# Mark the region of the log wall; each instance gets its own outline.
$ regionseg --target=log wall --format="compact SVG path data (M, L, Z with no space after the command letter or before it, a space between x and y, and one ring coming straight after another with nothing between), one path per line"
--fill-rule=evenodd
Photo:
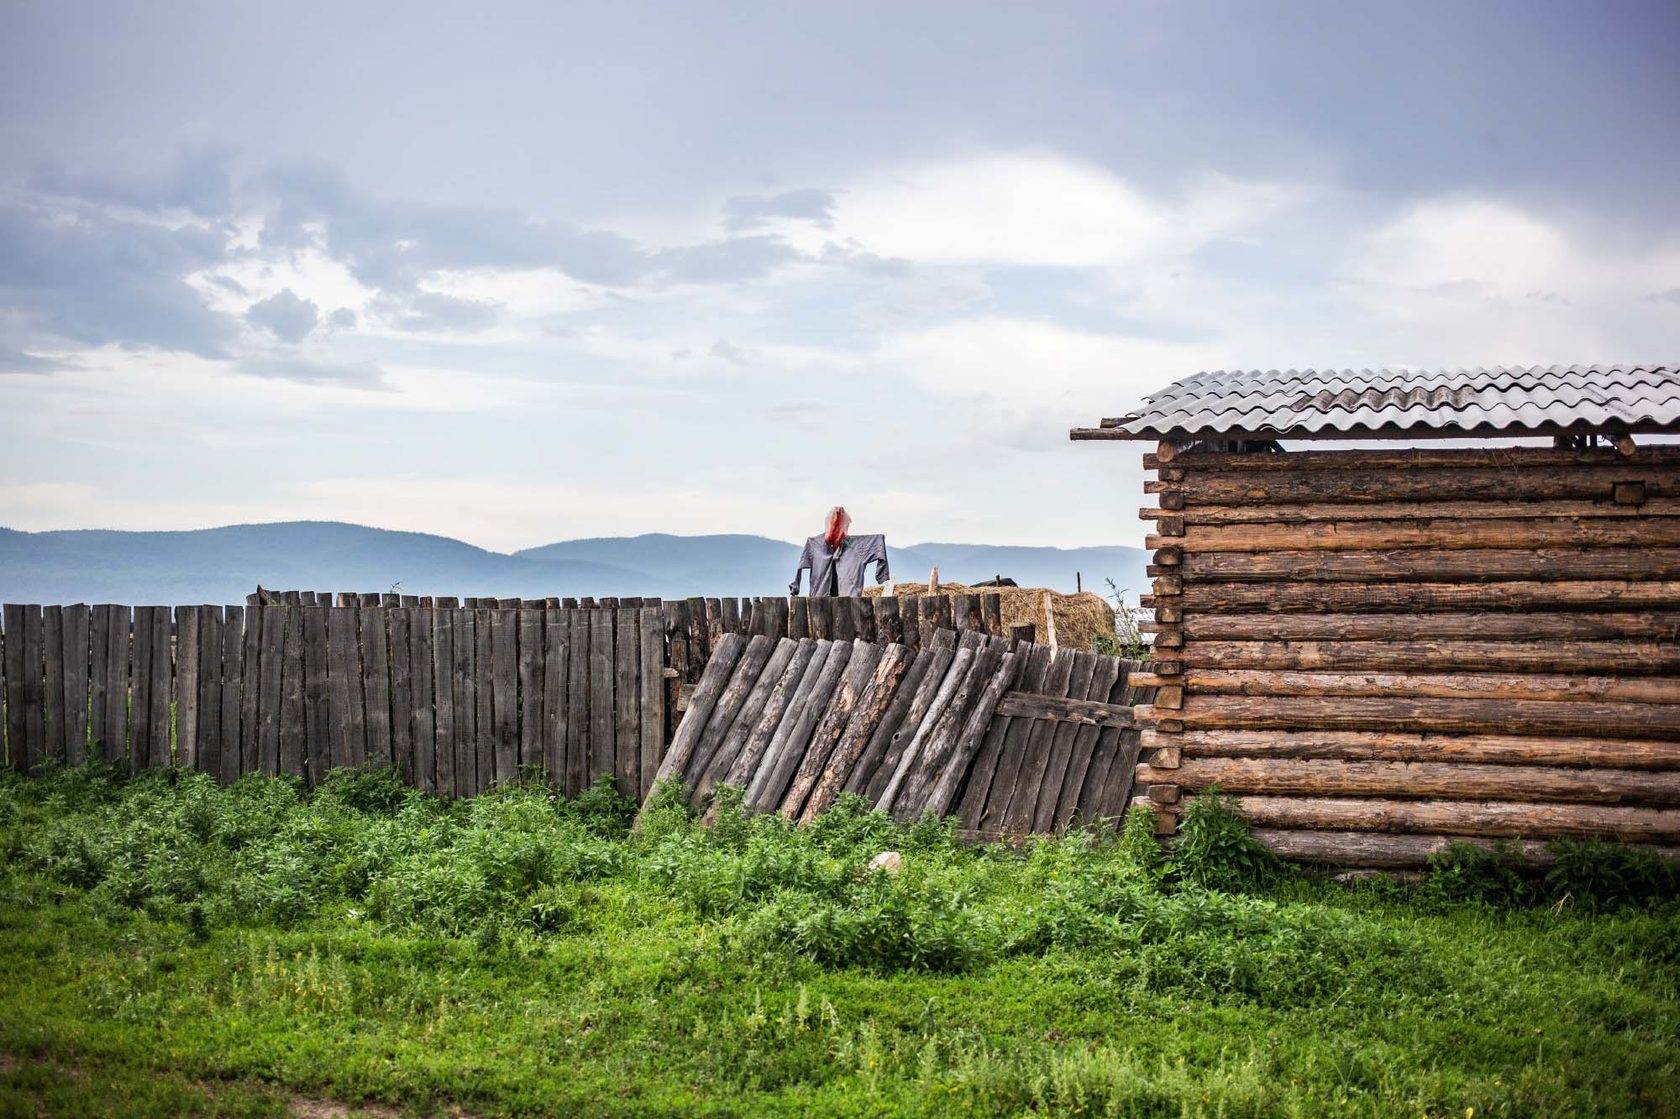
M1140 513L1152 522L1153 673L1135 679L1158 688L1154 703L1135 709L1143 732L1136 801L1156 810L1159 832L1172 833L1187 802L1213 785L1232 795L1263 841L1287 857L1348 866L1415 866L1448 841L1513 839L1527 857L1543 861L1545 839L1591 835L1661 846L1680 844L1680 448L1602 449L1516 448L1353 450L1234 454L1164 444L1144 460L1158 504Z

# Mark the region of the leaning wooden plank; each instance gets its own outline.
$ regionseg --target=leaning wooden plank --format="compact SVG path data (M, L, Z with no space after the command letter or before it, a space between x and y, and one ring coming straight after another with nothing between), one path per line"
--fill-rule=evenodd
M332 738L331 726L334 716L331 702L329 652L327 644L327 626L325 614L331 607L315 606L302 608L305 747L307 779L311 785L318 784L333 765Z
M62 762L66 754L65 728L63 623L64 609L61 605L46 605L42 613L43 693L41 702L43 729L42 761Z
M738 633L723 634L705 669L671 745L655 775L655 783L680 781L696 748L707 721L734 672L737 663L745 651L748 640Z
M587 783L593 783L600 775L614 775L614 738L616 722L615 678L613 656L613 615L610 608L602 607L589 612L590 641L589 646L589 684L590 708Z
M567 756L564 787L568 795L576 796L589 783L588 748L591 724L589 716L590 648L589 613L581 609L567 611L568 652L567 675ZM662 614L662 624L673 624L675 620L675 604L669 604Z
M959 791L994 717L997 703L1016 678L1025 660L1025 652L1007 651L1007 638L997 638L1005 646L1001 661L967 716L940 776L926 800L922 811L943 817L955 802Z
M943 807L934 808L935 791L944 779L970 715L997 674L1007 652L1007 639L987 639L977 628L966 631L978 638L971 666L958 685L950 702L928 731L918 754L916 764L893 803L892 810L901 819L912 819L931 811L943 815ZM1011 660L1008 666L1012 677L1016 663ZM960 781L962 774L958 772L952 780Z
M863 692L856 702L842 734L803 807L800 817L802 822L808 822L832 806L851 777L859 759L881 725L905 681L915 658L906 646L895 642L886 646Z
M656 606L639 611L638 631L639 639L640 749L638 801L646 800L663 757L665 746L665 722L664 639L660 611Z
M491 612L490 630L492 669L492 735L494 743L494 780L496 784L509 784L516 779L519 756L518 690L519 678L518 663L519 611L511 608L499 608Z
M909 731L907 739L893 772L876 803L877 808L898 815L898 798L919 763L923 746L957 693L975 660L981 635L970 632L961 635L955 654L926 707L919 714L914 706L911 711L914 727L909 719L900 731Z
M1056 831L1056 810L1078 732L1082 728L1079 724L1062 721L1056 727L1042 769L1036 776L1038 792L1033 818L1032 830L1036 833L1047 834ZM1069 699L1088 700L1095 676L1098 658L1093 654L1080 652L1076 654L1069 686Z
M874 806L879 806L881 797L898 770L901 759L935 698L956 654L956 635L947 629L935 632L919 654L898 694L859 761L861 784L847 790L859 792ZM912 628L906 619L906 637Z
M1169 657L1188 669L1291 671L1410 672L1427 665L1433 672L1527 673L1637 676L1680 675L1680 644L1650 639L1623 641L1596 641L1536 640L1532 642L1453 640L1412 642L1400 641L1192 641ZM1158 652L1156 659L1169 659L1166 653Z
M1115 766L1127 751L1122 748L1122 738L1128 739L1135 745L1139 736L1137 730L1112 726L1101 726L1098 731L1090 762L1075 801L1072 820L1094 823L1103 818L1107 805L1118 805L1113 814L1123 812L1136 763L1135 750L1124 760L1124 773L1116 772ZM1139 662L1117 660L1118 672L1105 698L1109 704L1122 705L1130 696L1130 681ZM1127 792L1119 797L1112 796L1111 784L1115 782L1123 782Z
M303 606L290 605L282 609L282 656L278 718L278 765L280 775L305 777L307 733L305 719L305 664L303 642Z
M868 685L882 656L882 647L856 639L839 684L815 725L809 744L783 796L779 811L785 818L798 819L802 815L807 801L822 776L850 720L853 711Z
M1021 761L1008 792L1008 799L997 814L989 804L987 811L987 827L994 818L1000 822L999 830L1007 834L1022 835L1031 831L1035 817L1038 791L1058 723L1047 720L1021 720L1026 725L1025 738L1021 746ZM1066 697L1072 681L1076 652L1066 647L1055 647L1039 688L1040 693L1054 697ZM1006 758L1009 752L1009 744L1006 740Z
M1579 735L1680 740L1680 705L1572 703L1505 700L1377 698L1329 698L1198 696L1184 701L1183 709L1164 713L1159 708L1138 708L1139 724L1154 727L1162 717L1181 721L1185 729L1425 731L1447 733L1557 732Z
M412 632L416 607L408 606L386 607L391 679L391 757L393 766L402 780L409 783L414 782L414 671Z
M327 757L331 767L346 767L354 765L350 746L352 717L350 680L353 672L359 673L359 658L356 646L356 611L340 606L326 610L325 617L331 716Z
M1147 783L1173 783L1187 790L1201 790L1215 786L1232 793L1492 800L1509 800L1680 806L1680 771L1661 771L1415 762L1232 758L1185 758L1177 769L1156 771L1147 765L1139 766L1138 780Z
M704 779L711 773L715 758L724 740L742 712L746 699L758 681L777 644L767 637L749 638L743 653L704 727L681 777L699 803L702 781L709 787L711 782Z
M540 764L547 780L559 788L564 788L566 711L565 692L568 647L565 624L560 607L545 610L542 621L543 635L541 726L538 735L540 750Z
M764 693L762 707L736 748L732 746L740 726L745 726L745 714L724 744L723 751L734 749L734 758L726 769L721 769L714 785L728 784L747 790L757 775L761 762L781 724L816 651L816 640L807 637L796 640L789 638L779 644L761 677L760 685L767 680L771 681L769 691ZM755 696L750 694L747 706L752 707Z
M1097 748L1102 727L1095 725L1080 725L1074 734L1073 746L1063 778L1051 826L1056 832L1064 829L1076 814L1080 795ZM1088 701L1105 703L1120 674L1120 658L1100 656L1087 695Z
M1400 800L1270 796L1241 796L1232 798L1233 807L1257 827L1337 829L1409 833L1440 833L1495 837L1600 836L1626 842L1672 842L1680 839L1680 809L1580 804L1530 804L1489 801Z
M436 658L434 634L436 607L422 606L414 611L411 632L412 691L415 781L417 787L426 792L438 792L436 773Z
M617 788L622 795L631 800L639 799L641 783L640 764L640 674L637 667L640 647L638 620L640 608L621 606L614 615L614 688L615 702L613 771Z
M1255 839L1282 858L1293 861L1342 868L1414 869L1427 866L1431 856L1453 845L1469 844L1491 850L1497 844L1502 857L1534 870L1553 866L1558 854L1547 841L1498 840L1462 835L1422 835L1259 828L1251 830ZM1670 861L1680 857L1680 848L1629 844L1632 849L1645 851Z
M768 797L764 790L788 748L787 744L814 689L832 654L834 643L823 639L811 639L815 642L812 654L798 679L792 682L784 704L778 713L778 720L745 786L744 805L755 810L765 811Z
M784 725L784 733L767 754L760 772L761 783L755 783L756 795L749 795L748 805L758 811L773 812L780 807L796 772L810 748L816 728L833 696L839 688L854 651L853 642L833 641L830 646L821 671L805 690L798 708Z
M90 609L84 603L64 607L63 676L67 762L71 765L82 765L87 758L90 700L89 692L92 661L90 642Z
M222 631L221 676L219 684L219 700L221 707L222 748L219 778L224 783L233 783L244 773L244 722L242 714L242 683L244 674L245 622L246 608L233 605L225 607Z
M359 612L359 630L363 661L363 679L365 691L366 759L369 764L379 766L393 766L391 677L390 670L389 607L369 608L364 606Z

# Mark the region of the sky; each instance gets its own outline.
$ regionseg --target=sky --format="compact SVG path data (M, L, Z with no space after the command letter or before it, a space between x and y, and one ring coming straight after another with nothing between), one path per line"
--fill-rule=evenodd
M0 526L169 530L307 517L439 533L501 551L602 534L739 532L802 540L836 502L888 540L1054 545L1141 544L1141 444L1069 443L1067 429L1123 413L1144 394L1203 369L1654 362L1680 353L1680 3L1654 2L841 4L0 2Z

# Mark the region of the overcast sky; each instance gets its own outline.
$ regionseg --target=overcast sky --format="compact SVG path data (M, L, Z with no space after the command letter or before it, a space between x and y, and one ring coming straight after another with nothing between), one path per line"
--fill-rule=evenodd
M502 550L595 534L737 532L803 539L836 501L892 540L1074 545L1141 542L1139 445L1068 443L1067 429L1121 413L1142 394L1205 368L1675 361L1680 343L1680 3L1587 3L631 4L4 3L0 3L0 526L153 529L314 517L441 533Z

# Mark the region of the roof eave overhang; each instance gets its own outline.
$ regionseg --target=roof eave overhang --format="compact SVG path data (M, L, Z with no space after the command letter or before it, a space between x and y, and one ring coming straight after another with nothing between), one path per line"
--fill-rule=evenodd
M1643 434L1680 435L1680 422L1641 421L1633 423L1599 424L1582 421L1515 426L1483 425L1412 426L1356 424L1344 429L1280 428L1263 427L1187 430L1183 429L1125 428L1123 420L1105 420L1099 428L1072 428L1069 438L1075 441L1150 441L1184 443L1211 440L1361 440L1515 438L1597 433L1634 435Z

